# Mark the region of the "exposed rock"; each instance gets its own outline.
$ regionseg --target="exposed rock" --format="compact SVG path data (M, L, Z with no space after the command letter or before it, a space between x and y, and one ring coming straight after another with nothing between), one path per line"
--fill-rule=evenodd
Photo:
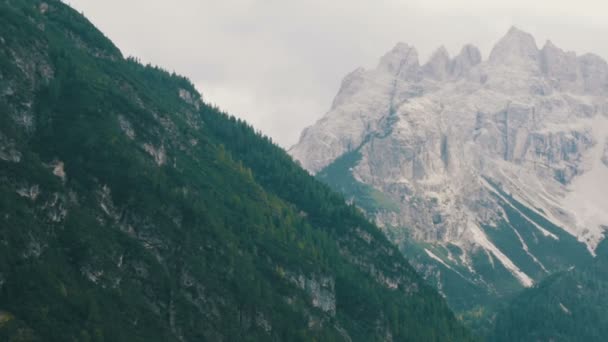
M160 148L156 148L152 145L147 143L143 145L145 151L149 153L154 159L156 164L160 166L164 165L167 161L167 157L166 152L164 145L163 146L162 144Z
M588 93L596 95L605 94L608 90L608 64L599 56L592 54L587 54L578 58L581 76L584 81L584 91Z
M182 286L186 287L186 288L194 286L196 281L192 276L187 270L186 270L182 272L181 280Z
M350 151L358 156L335 177L351 177L357 182L385 196L385 201L375 201L379 208L367 214L399 244L411 239L445 246L449 244L462 251L459 257L448 255L436 258L464 269L477 278L471 255L483 255L490 264L501 263L522 286L530 286L536 279L522 270L525 266L513 262L495 241L487 229L510 223L503 207L512 201L506 194L539 216L573 236L591 253L603 238L608 216L599 208L608 205L608 191L592 190L593 179L604 179L607 175L595 164L608 165L608 103L608 64L595 55L578 56L560 49L549 42L539 51L533 36L513 27L496 45L487 61L482 61L478 48L467 46L451 61L445 49L440 49L420 68L415 48L401 43L385 55L374 70L357 69L346 77L330 111L314 125L304 130L299 143L289 151L311 173L317 173ZM545 265L530 249L538 242L515 236L530 261L544 273ZM534 227L536 236L564 243L517 208L509 207ZM389 287L395 287L399 280L379 277ZM367 200L348 194L355 203ZM487 279L468 279L482 285Z
M330 277L320 276L307 277L302 274L296 275L292 274L288 274L288 279L295 284L301 289L307 292L310 297L313 306L333 316L336 312L335 285L334 279Z
M46 14L49 9L49 5L45 2L42 2L39 6L39 10L41 14Z
M262 312L258 312L255 318L255 324L259 327L261 328L269 334L272 330L272 326L271 324L266 318Z
M417 79L420 73L420 67L418 59L418 54L416 49L404 43L398 43L391 51L381 58L378 68L379 70L383 70L401 79Z
M124 116L120 115L118 116L119 124L119 125L121 129L129 139L134 140L135 136L135 132L131 124Z
M459 55L455 57L450 66L450 73L456 78L466 75L473 67L481 63L482 59L481 54L478 48L472 45L465 45L462 49Z
M81 269L81 273L90 281L96 284L100 282L101 277L105 274L103 270L92 270L90 267L86 266L88 267L84 267Z
M35 126L34 116L28 111L23 111L16 113L13 117L16 123L24 128L25 128L26 131L31 132L34 130Z
M423 69L426 75L432 78L437 80L441 80L445 79L448 75L450 71L450 59L449 54L445 47L442 46L433 54L428 63L424 65Z
M65 166L63 161L55 161L52 166L53 170L53 174L58 177L64 182L66 181L66 179Z
M17 192L20 196L31 199L31 200L35 201L38 197L40 193L40 190L38 185L33 185L33 186L21 188L17 190Z
M489 58L489 62L495 64L505 64L511 66L522 61L537 61L539 57L539 51L534 38L531 34L522 31L515 27L512 27L509 31L506 36L499 41L492 50Z
M540 54L540 64L542 72L546 74L553 82L554 86L561 89L567 89L571 87L576 87L576 82L579 81L579 70L577 58L575 52L565 52L554 45L551 41L547 41Z
M110 217L115 222L119 220L119 215L117 210L112 200L110 188L104 184L98 192L99 202L100 207L104 213Z
M36 259L37 258L42 254L43 250L46 246L32 235L33 234L29 234L29 240L25 250L23 252L23 257L27 259L32 258Z
M340 334L344 340L348 342L352 342L352 339L348 333L343 327L336 325L335 328Z
M10 162L19 163L22 157L21 153L17 150L13 141L9 140L3 135L0 132L0 160L2 160Z
M607 168L608 166L608 138L607 138L604 144L604 148L602 156L602 161Z
M200 98L196 98L192 93L184 89L180 88L179 91L179 97L187 103L193 106L197 109L199 109L201 102Z
M63 221L67 216L68 212L68 208L66 199L64 195L57 193L53 193L47 199L42 206L43 210L44 209L49 220L54 223L59 223Z

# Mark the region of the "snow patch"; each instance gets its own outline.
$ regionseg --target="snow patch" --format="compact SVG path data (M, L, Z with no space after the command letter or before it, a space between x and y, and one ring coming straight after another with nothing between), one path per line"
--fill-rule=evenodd
M550 237L556 240L559 240L559 237L543 228L513 205L512 205L510 201L501 194L490 184L486 180L482 178L481 180L485 187L502 200L519 214L527 221L533 225L545 236Z
M541 268L545 273L549 273L549 272L541 262L529 251L529 247L528 246L525 242L520 233L513 227L512 228L519 240L521 244L523 249L526 253L527 255L531 257L534 262L541 267Z
M469 230L473 235L474 241L478 243L481 247L489 251L513 274L524 287L530 287L535 283L528 275L523 272L501 251L487 238L486 234L482 231L480 227L474 224L470 224Z
M565 306L560 302L559 305L562 311L568 315L571 315L571 311Z
M440 263L446 267L447 268L451 270L453 270L451 266L450 266L446 263L440 258L433 253L427 249L426 248L424 249L427 255L436 261Z
M440 258L429 250L425 248L426 249L424 249L427 255L434 260L440 263L452 271L457 274L464 279L468 281L471 281L465 277L459 272L446 263Z

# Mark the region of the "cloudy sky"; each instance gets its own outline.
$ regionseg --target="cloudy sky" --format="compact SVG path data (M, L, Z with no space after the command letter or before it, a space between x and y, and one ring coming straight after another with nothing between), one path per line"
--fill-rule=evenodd
M204 99L249 122L283 146L288 147L297 141L303 128L312 124L327 111L339 87L342 77L359 66L373 68L379 57L400 41L416 46L422 62L442 44L454 55L467 42L478 46L486 58L493 44L513 25L533 34L541 47L548 38L564 49L580 53L593 52L608 59L608 2L602 0L295 0L65 0L83 13L118 45L125 55L138 56L143 62L156 64L189 77L203 94Z

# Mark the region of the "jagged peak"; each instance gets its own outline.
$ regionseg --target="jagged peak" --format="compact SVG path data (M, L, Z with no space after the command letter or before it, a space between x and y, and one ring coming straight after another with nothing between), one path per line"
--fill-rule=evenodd
M448 61L450 58L450 56L448 51L444 45L441 45L440 47L435 50L435 51L432 55L429 61L430 62L434 60L440 59L443 60L447 59Z
M508 31L507 34L507 36L511 35L520 36L531 36L531 34L518 28L517 26L513 25L512 25Z
M492 50L489 60L493 63L511 63L517 60L537 60L539 51L535 39L532 35L514 26L512 26L504 37L499 40Z
M418 52L414 47L402 42L398 42L394 48L382 57L378 66L378 69L382 69L389 72L394 74L398 74L402 68L407 67L419 67Z
M547 40L544 45L542 49L543 50L562 50L554 44L551 40Z
M341 104L348 99L351 94L357 89L357 84L361 82L366 72L366 68L360 67L346 75L342 81L339 91L337 95L333 100L331 108L332 110Z
M577 73L578 66L577 65L577 55L573 52L567 52L558 47L551 41L547 40L540 52L540 66L542 72L552 77L555 77L560 80L564 81L575 82L578 76Z
M449 54L447 50L444 46L440 46L432 55L429 60L424 66L424 72L428 75L434 78L439 80L443 79L448 75L450 67L451 60Z
M471 44L465 44L462 48L460 52L453 60L451 64L450 71L453 77L457 78L465 74L473 67L481 63L482 62L482 58L480 50L475 46Z
M600 56L596 54L592 53L585 53L579 57L579 60L590 63L595 63L604 65L608 63Z
M608 63L601 57L595 54L587 53L577 58L581 75L585 82L585 90L588 92L598 94L604 94L608 93Z
M459 54L455 59L460 59L468 61L471 65L476 65L480 63L481 63L482 59L481 53L479 49L479 48L472 44L465 44L462 48L460 53Z
M544 54L554 54L567 55L571 57L576 57L576 53L572 51L567 51L562 49L556 45L550 40L547 40L540 51Z
M397 42L395 46L391 50L391 52L398 53L403 52L407 52L413 49L414 51L415 49L416 48L404 42Z
M359 67L357 68L348 74L347 75L344 79L345 80L355 77L357 77L362 74L365 73L366 69L363 67Z

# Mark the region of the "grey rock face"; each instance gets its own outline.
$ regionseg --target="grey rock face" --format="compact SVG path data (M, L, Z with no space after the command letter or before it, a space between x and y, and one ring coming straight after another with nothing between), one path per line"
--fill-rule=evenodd
M320 276L307 277L302 274L297 275L293 274L289 274L290 281L306 292L310 297L312 306L318 308L324 312L335 315L336 309L335 286L335 282L334 279L330 277Z
M531 60L536 61L539 57L539 52L534 37L530 34L522 31L514 27L512 27L509 31L506 36L501 39L495 46L492 51L489 58L490 63L494 63L498 64L505 63L511 63L519 59L524 60Z
M391 51L381 58L378 68L398 77L405 80L416 80L419 76L419 67L418 54L416 49L404 43L398 43Z
M602 161L608 168L608 139L606 139L604 146L604 148L602 156Z
M482 59L481 54L478 48L472 45L465 45L462 49L459 55L455 57L450 66L450 72L454 77L458 78L466 75L469 70L480 63L481 63Z
M573 52L565 52L554 45L551 41L547 41L540 54L540 64L542 72L550 78L555 88L568 89L569 86L577 87L577 81L580 81L578 64L576 54Z
M450 65L451 63L448 51L442 46L433 54L428 63L424 65L423 70L425 74L434 79L439 80L443 80L449 75L450 71Z
M382 194L396 206L370 213L375 222L389 232L404 229L417 241L456 245L465 252L457 263L472 269L470 254L483 249L514 275L523 286L530 286L533 280L486 235L485 228L494 226L507 219L501 203L506 200L492 184L499 184L504 192L587 246L591 254L602 238L608 217L600 207L608 206L608 195L596 195L591 184L601 181L608 163L608 68L606 62L594 55L577 56L558 48L549 42L540 51L530 34L513 28L496 45L487 61L482 61L478 48L468 45L453 60L442 47L421 67L414 47L401 43L383 57L375 70L358 69L346 77L330 111L314 125L303 132L299 143L289 151L311 173L317 173L346 153L355 151L362 156L348 171L356 181ZM550 238L558 237L538 226L537 233Z
M584 90L589 93L594 94L605 94L608 89L608 64L603 59L596 55L590 54L582 55L578 60L579 62L581 75L584 81Z

